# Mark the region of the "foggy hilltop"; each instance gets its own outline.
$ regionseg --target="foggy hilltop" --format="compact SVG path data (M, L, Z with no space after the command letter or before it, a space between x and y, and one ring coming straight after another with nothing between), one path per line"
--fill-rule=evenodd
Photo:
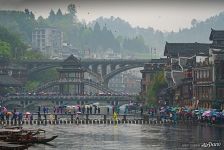
M194 18L191 22L191 27L181 29L177 32L167 32L156 30L151 27L146 28L136 27L132 27L128 22L121 19L121 18L111 16L113 17L108 18L100 17L94 21L90 23L86 24L86 23L77 19L76 13L72 18L69 13L62 13L60 9L57 11L50 10L48 18L44 18L41 16L35 19L35 15L31 10L27 9L23 11L12 11L0 10L0 25L6 28L11 32L18 34L22 38L23 42L29 45L31 42L32 36L32 32L35 28L40 27L56 27L60 29L63 33L65 43L69 43L77 49L89 49L93 51L103 51L107 49L110 49L116 52L124 53L127 52L134 55L137 53L150 53L151 48L152 49L157 51L157 57L162 56L163 54L165 42L198 42L205 43L209 42L208 36L212 28L217 29L221 29L224 25L224 11L218 15L209 18L204 21L199 21Z

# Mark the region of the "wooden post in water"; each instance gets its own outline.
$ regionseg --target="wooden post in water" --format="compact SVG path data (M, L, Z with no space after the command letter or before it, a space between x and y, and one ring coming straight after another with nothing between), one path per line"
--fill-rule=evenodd
M86 114L86 124L88 124L88 123L89 117L88 119L89 115L90 114Z

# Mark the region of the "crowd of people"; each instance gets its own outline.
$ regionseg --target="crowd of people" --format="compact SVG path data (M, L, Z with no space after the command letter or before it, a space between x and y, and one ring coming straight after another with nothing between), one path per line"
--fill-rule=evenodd
M170 107L168 106L162 107L158 109L158 107L152 107L144 109L143 109L142 105L137 108L137 114L138 112L141 116L146 115L148 115L149 119L152 118L156 118L160 120L168 119L177 122L181 120L188 120L196 122L214 124L220 124L224 125L224 111L216 109L193 109L185 107ZM18 112L15 107L12 112L8 111L6 107L1 107L0 116L0 121L21 121L24 119L23 118L32 120L35 113L40 120L42 116L46 119L48 114L56 115L59 114L87 114L91 115L96 114L101 114L101 109L103 109L102 115L103 114L108 114L106 115L117 113L115 114L120 115L120 108L122 107L114 106L110 107L112 108L106 107L102 107L104 108L94 105L77 105L73 106L55 106L50 108L45 106L38 106L37 112L24 112L26 113ZM127 106L125 106L122 115L127 115L125 114L131 113L131 109Z
M181 120L188 120L196 122L214 124L220 124L224 125L224 111L217 109L202 109L204 108L194 109L186 107L173 107L165 106L167 107L162 107L159 109L154 108L150 108L148 111L149 116L153 117L155 114L161 120L165 119L169 119L175 122L177 122Z

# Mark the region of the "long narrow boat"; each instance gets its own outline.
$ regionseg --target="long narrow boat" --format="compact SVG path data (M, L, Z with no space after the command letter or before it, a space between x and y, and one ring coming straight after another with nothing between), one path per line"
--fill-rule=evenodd
M43 144L51 141L58 137L57 136L53 136L49 138L46 138L45 133L47 131L40 129L36 130L20 129L1 129L0 132L0 140L7 142L18 144L30 144L41 143Z
M16 141L11 141L11 143L24 144L45 144L53 140L59 136L53 136L49 138L43 138L33 137L29 139L20 139Z

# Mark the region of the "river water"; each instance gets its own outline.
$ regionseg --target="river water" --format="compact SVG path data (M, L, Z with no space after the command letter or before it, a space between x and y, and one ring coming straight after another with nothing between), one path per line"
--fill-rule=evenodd
M29 150L163 150L186 149L204 149L203 144L209 146L208 144L209 142L222 144L214 148L220 149L224 149L224 132L223 128L219 128L202 126L172 125L172 126L147 125L131 124L107 125L103 124L99 125L78 125L72 124L70 125L58 125L36 126L24 126L24 128L41 128L47 130L46 136L58 135L58 137L48 145L39 144L30 147Z

